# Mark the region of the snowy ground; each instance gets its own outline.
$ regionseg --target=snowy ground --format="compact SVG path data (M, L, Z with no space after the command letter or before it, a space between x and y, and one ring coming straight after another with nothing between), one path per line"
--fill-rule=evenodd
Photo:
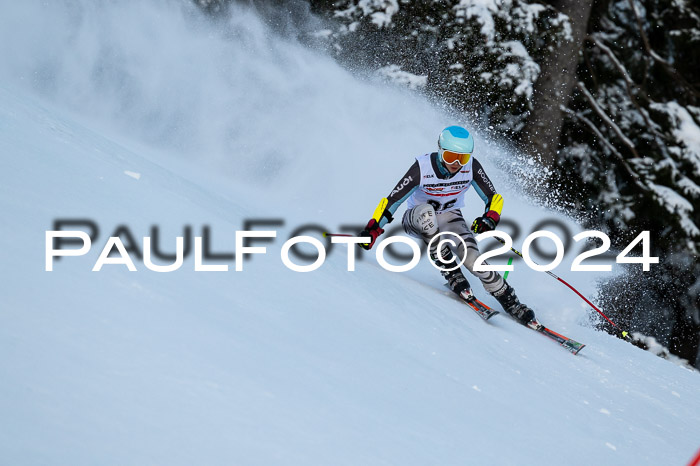
M591 328L586 307L565 287L518 262L509 280L544 323L588 345L577 357L501 315L485 323L447 293L438 274L424 261L412 271L400 274L384 271L369 253L348 273L344 250L337 246L319 271L298 274L285 268L279 256L282 244L297 226L311 222L330 229L364 223L378 201L419 153L432 150L436 133L452 121L409 95L352 78L329 59L272 36L252 13L237 10L229 26L241 36L226 39L187 19L188 8L165 2L94 7L74 2L71 7L14 4L0 22L2 34L24 37L16 50L3 39L0 51L8 64L0 73L0 245L3 282L0 327L0 456L3 464L264 464L516 464L686 464L700 446L700 376ZM152 273L137 259L135 273L118 264L91 271L109 234L124 224L139 242L154 224L160 228L162 250L170 252L186 224L199 236L203 225L211 226L214 252L232 252L245 219L283 218L277 238L236 272L233 260L227 272L195 272L192 254L175 273ZM45 234L57 218L91 218L101 229L89 255L58 260L53 272L45 272ZM572 221L530 205L496 168L510 157L479 139L483 149L477 154L506 200L504 215L518 221L524 230L552 216L578 232ZM591 297L598 274L568 272L574 253L555 270ZM482 202L470 192L468 218L480 212ZM497 304L476 286L486 304Z

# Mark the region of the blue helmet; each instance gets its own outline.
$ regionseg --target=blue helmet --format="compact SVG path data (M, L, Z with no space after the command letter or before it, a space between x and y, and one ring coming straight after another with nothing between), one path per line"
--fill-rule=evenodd
M459 126L449 126L440 133L438 140L438 147L440 151L446 150L461 153L472 153L474 148L474 141L472 135L465 129Z

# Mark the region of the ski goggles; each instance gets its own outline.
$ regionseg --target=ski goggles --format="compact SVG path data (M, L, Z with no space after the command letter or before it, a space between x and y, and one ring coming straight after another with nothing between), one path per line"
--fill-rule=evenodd
M460 153L447 150L443 149L440 149L439 153L443 161L447 164L451 164L455 162L459 162L463 167L467 164L470 159L471 153Z

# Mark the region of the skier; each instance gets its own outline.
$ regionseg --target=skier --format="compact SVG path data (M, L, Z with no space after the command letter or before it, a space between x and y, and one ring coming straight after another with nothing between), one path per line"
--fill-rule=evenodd
M477 234L495 229L499 221L504 199L495 189L480 163L473 157L474 141L472 135L464 128L450 125L441 132L438 139L438 151L419 156L388 196L386 207L380 215L370 220L359 236L371 238L371 242L360 246L369 250L384 231L382 227L393 219L393 214L404 201L408 201L407 209L402 218L403 227L408 235L424 240L427 245L433 237L440 233L451 232L462 238L464 242L457 241L456 253L459 259L466 258L464 264L473 275L480 279L484 288L498 301L505 311L525 325L535 318L533 310L520 302L513 288L495 271L478 272L474 270L474 262L480 254L473 232ZM449 271L455 258L453 252L445 242L437 252L438 241L434 241L429 252L431 258L437 265L452 291L466 299L473 296L469 283L459 267ZM470 231L460 209L464 204L464 195L472 185L485 203L485 213L474 220Z

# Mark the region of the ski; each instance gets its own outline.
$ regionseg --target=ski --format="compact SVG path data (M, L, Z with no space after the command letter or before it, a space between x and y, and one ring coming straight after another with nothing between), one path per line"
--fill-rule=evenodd
M481 317L485 320L487 320L500 312L487 306L476 298L472 292L469 290L465 291L458 295L460 299L464 302Z
M558 333L544 326L536 318L525 325L533 330L544 335L558 343L568 351L575 355L579 353L585 346L585 345ZM499 311L493 309L483 303L477 299L471 290L467 290L457 295L461 301L465 303L483 319L488 320L495 315L499 314Z
M528 327L544 335L560 344L563 347L575 355L579 353L585 346L585 345L562 335L546 327L535 319L527 324Z

